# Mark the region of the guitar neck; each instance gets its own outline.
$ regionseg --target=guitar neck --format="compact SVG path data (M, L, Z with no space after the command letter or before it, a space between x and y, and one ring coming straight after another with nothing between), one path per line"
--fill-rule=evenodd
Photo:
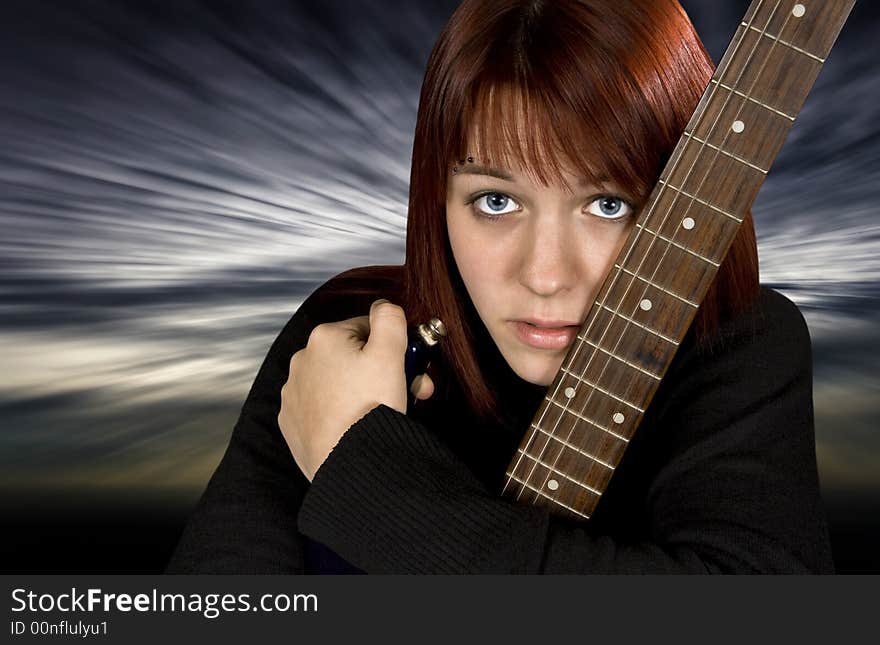
M585 322L507 468L503 496L548 508L551 512L581 520L588 519L607 486L696 313L856 0L754 0L742 21L600 291Z

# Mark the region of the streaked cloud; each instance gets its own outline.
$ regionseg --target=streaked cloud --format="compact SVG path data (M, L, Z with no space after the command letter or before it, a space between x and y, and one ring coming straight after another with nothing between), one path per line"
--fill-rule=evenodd
M266 349L304 297L327 278L349 267L403 262L412 131L424 65L431 45L455 2L401 2L260 3L258 7L183 2L153 11L134 3L101 2L75 5L20 1L2 29L0 65L0 387L0 478L7 487L91 486L103 490L170 488L189 496L200 490L220 456L237 413ZM880 81L872 45L878 23L876 7L858 6L755 204L763 279L801 305L815 341L817 438L824 485L836 490L880 490L880 439L877 435L880 255L877 192L880 185ZM685 3L716 59L748 2L689 1Z

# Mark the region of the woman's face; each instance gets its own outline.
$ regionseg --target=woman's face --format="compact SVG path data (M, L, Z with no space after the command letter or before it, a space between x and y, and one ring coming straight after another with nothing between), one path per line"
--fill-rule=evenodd
M534 384L549 385L557 373L604 280L635 221L634 208L614 186L597 186L581 182L571 172L565 175L574 192L566 191L563 182L545 187L530 180L521 168L489 168L476 158L450 174L446 202L447 227L454 258L472 302L505 360L519 377Z

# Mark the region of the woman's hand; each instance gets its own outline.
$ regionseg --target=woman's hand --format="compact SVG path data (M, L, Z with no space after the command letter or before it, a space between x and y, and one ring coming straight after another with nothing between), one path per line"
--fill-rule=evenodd
M309 481L348 428L378 405L384 404L402 413L406 413L407 397L404 359L408 343L406 318L402 308L385 300L378 300L372 304L369 315L316 326L310 334L306 347L292 355L288 379L281 391L281 407L278 417L278 424L296 462ZM412 390L417 399L427 399L434 393L431 378L424 374L414 380Z

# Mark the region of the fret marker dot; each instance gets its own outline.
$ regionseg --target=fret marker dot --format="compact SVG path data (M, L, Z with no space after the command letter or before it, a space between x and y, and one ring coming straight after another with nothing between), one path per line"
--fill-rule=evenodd
M687 230L692 230L695 226L695 220L690 217L686 217L682 222L682 226Z
M732 130L737 134L741 133L745 130L745 126L744 122L740 120L736 120L732 125Z
M622 424L625 420L625 418L623 414L619 412L618 412L613 415L613 421L617 424Z
M574 397L575 393L575 389L572 387L567 387L564 391L565 396L570 399Z
M803 17L806 12L806 7L802 4L796 4L792 10L792 14L797 18Z
M549 481L548 479L547 485L550 490L557 490L559 486L559 485L558 481L554 479L550 479Z
M643 299L639 304L640 308L645 311L649 311L652 307L652 302L648 299Z

